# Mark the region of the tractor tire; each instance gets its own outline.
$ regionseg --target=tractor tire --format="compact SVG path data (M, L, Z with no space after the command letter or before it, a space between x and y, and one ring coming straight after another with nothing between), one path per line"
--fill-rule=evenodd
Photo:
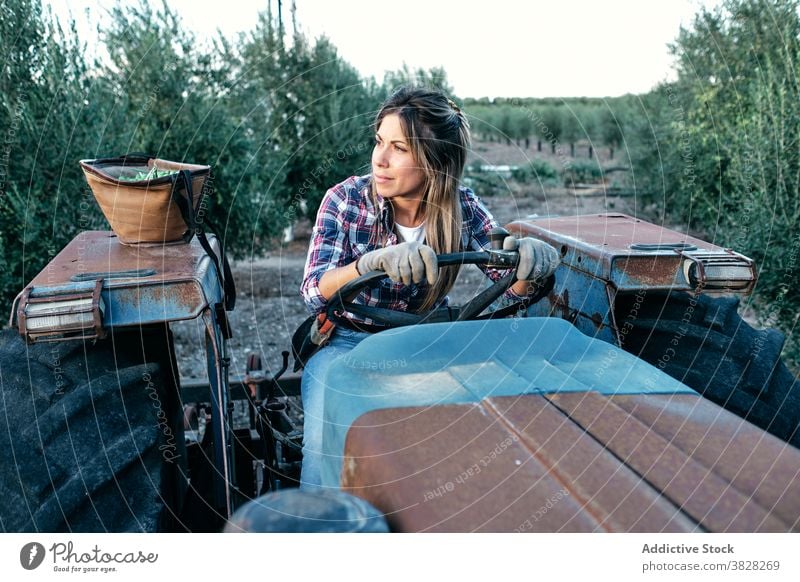
M615 303L615 317L622 339L621 346L627 351L647 361L697 391L710 400L796 447L800 447L800 384L780 359L785 336L774 329L756 330L738 315L739 300L735 297L694 296L683 292L661 293L634 294L619 295Z
M27 345L13 329L0 332L0 467L0 529L6 532L148 532L179 529L175 522L184 486L184 450L182 413L174 380L170 331L164 326L117 334L101 341L67 341Z

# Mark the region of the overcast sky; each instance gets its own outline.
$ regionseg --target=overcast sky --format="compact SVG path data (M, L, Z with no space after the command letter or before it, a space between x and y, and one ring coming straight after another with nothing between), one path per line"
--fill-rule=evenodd
M444 66L457 96L463 97L523 97L614 96L647 91L660 81L670 78L672 61L666 45L676 38L680 25L689 25L700 6L715 6L719 0L607 0L595 1L565 0L525 1L521 0L459 1L408 0L401 2L373 2L350 0L296 0L299 24L313 38L325 33L339 49L341 55L363 74L382 79L384 71L401 68L404 62L413 67ZM228 37L253 28L258 12L266 9L268 0L226 0L220 3L203 0L168 0L188 27L203 39L215 34L217 27ZM94 26L105 17L104 7L113 5L115 0L49 0L53 8L60 16L71 10L85 39L95 38ZM287 21L291 0L284 0Z

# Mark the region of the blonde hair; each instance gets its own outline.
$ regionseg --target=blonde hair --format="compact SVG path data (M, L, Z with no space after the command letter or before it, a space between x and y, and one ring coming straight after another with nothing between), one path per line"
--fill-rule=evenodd
M426 185L422 200L422 211L425 218L426 243L438 254L457 252L462 250L461 230L463 221L459 191L459 184L463 173L470 144L469 124L461 109L441 92L432 90L403 87L394 92L384 103L376 116L375 125L376 133L386 115L397 114L414 158L426 175ZM458 275L459 266L441 268L437 283L429 288L419 310L425 311L431 308L450 291ZM388 233L381 232L382 225L380 220L375 222L374 240L384 241ZM370 192L375 196L374 189Z

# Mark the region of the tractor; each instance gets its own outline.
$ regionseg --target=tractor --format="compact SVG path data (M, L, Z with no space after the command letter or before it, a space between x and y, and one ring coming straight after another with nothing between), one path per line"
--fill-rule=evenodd
M498 248L439 256L439 265L471 264L508 268L509 273L464 305L421 314L382 313L346 301L362 288L380 283L384 273L371 272L345 286L327 308L332 319L350 311L388 327L364 341L331 371L325 405L324 491L298 490L303 424L289 405L300 393L300 375L288 373L290 352L270 371L252 354L245 377L229 378L228 326L221 245L213 235L170 244L125 244L114 231L81 232L16 296L8 328L0 333L0 385L2 394L0 523L6 532L240 531L791 531L800 528L798 390L779 357L782 335L746 325L736 313L737 296L751 291L756 279L752 261L734 252L621 214L520 221L507 226L512 233L539 236L560 250L563 263L532 304L491 311L492 305L514 279L515 252ZM181 382L170 324L198 318L204 323L208 382ZM244 403L245 419L234 419L235 403Z

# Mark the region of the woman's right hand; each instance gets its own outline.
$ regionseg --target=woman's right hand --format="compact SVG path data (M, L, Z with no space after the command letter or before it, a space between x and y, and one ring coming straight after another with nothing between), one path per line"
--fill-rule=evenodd
M426 280L431 286L436 282L438 275L438 266L436 254L431 247L412 241L390 246L372 251L360 256L355 267L360 275L375 270L384 271L391 280L405 284L418 283Z

